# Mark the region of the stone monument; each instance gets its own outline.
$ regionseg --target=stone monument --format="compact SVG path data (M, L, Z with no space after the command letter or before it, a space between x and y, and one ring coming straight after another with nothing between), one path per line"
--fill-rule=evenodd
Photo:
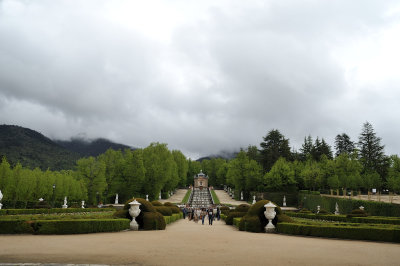
M1 201L3 197L3 195L0 189L0 209L2 209L3 203L2 205Z
M243 202L243 190L241 193L241 199Z
M86 201L82 201L81 204L81 208L84 209L85 207L84 208L85 202Z
M336 215L339 215L340 214L339 209L338 203L336 201L335 210L334 214Z
M63 203L62 208L68 208L67 202L67 198L65 195L64 201L64 205Z
M118 197L119 197L117 192L115 199L115 204L119 204L118 201Z
M286 198L284 194L283 201L283 207L286 207Z
M150 195L146 194L146 201L150 201L149 200L148 196Z
M256 202L256 196L254 194L253 199L252 205L253 204L257 203Z
M161 200L162 199L161 192L160 190L159 196L159 200Z

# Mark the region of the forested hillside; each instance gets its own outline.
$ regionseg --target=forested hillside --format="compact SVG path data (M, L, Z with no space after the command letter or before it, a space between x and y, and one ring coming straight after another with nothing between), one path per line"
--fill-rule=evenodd
M71 169L76 165L76 161L81 157L79 154L72 152L57 144L40 133L30 129L12 125L0 125L0 158L6 156L7 160L12 166L19 162L25 167L32 169L38 167L44 170L48 168L52 170Z
M77 153L82 157L97 156L104 153L109 149L118 150L133 149L131 147L126 145L115 143L103 138L92 140L88 140L77 138L73 138L69 141L61 140L55 140L56 143L69 150L73 152Z

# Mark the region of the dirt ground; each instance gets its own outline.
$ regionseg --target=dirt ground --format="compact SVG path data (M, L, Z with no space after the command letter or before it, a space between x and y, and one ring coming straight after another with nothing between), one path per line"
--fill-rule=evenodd
M190 222L186 220L181 220L167 226L166 231L129 231L113 233L104 233L73 235L38 236L32 235L0 235L0 263L49 263L72 264L106 264L131 265L295 265L399 265L400 259L400 248L399 244L301 237L273 234L253 233L237 231L234 227L225 225L223 221L217 221L212 225Z

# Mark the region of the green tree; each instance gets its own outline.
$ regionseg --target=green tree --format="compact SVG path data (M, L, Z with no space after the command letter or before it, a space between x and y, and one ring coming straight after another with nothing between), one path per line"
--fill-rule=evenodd
M312 157L312 152L314 147L313 142L311 135L310 135L306 138L305 136L304 140L304 144L303 142L301 149L300 147L300 159L304 162L310 157Z
M322 180L323 176L322 170L320 168L318 163L311 159L308 159L306 162L301 174L303 178L305 187L309 189L316 190L320 188L322 184Z
M265 172L268 172L277 160L281 157L291 161L291 153L289 145L289 139L286 139L278 130L272 129L274 130L269 131L267 135L263 139L264 141L260 143L261 149L261 163L263 167Z
M351 154L343 153L337 157L336 156L335 163L335 173L338 177L340 186L344 189L343 190L345 196L348 188L353 189L358 189L362 186L361 181L360 175L361 171L361 165L357 159L358 155L355 153Z
M193 185L194 183L194 176L199 173L202 168L201 163L197 161L192 161L190 158L188 161L188 165L187 182L185 182L189 185Z
M363 172L367 173L376 172L379 174L381 179L385 182L387 175L390 162L388 157L384 153L384 145L381 145L381 138L377 137L372 126L369 122L364 123L362 131L360 135L358 144L360 151L360 160L363 166Z
M355 146L354 142L350 140L350 138L347 134L343 133L342 134L338 134L335 138L335 145L336 153L336 157L343 153L347 153L350 154L354 151L355 147Z
M4 156L0 165L0 190L5 191L6 184L8 179L10 179L11 175L12 175L12 171L8 162L5 156Z
M121 177L120 177L118 182L117 191L121 200L124 201L129 199L133 197L141 197L145 196L146 192L144 188L145 187L146 171L144 164L143 151L142 149L136 149L135 151L125 150L124 155L124 163ZM115 193L113 196L115 197Z
M279 158L272 167L270 171L264 175L264 182L268 189L275 191L283 191L287 190L292 187L296 184L295 177L295 173L293 169L289 163L283 158Z
M388 187L389 191L393 192L400 193L400 158L396 155L394 155L390 157L390 161L391 161L388 178L387 184L388 182Z
M186 186L187 177L188 169L188 162L186 158L181 151L177 150L173 150L172 153L174 160L177 165L178 169L179 185L182 186Z
M77 171L78 179L84 181L86 185L88 193L88 199L89 203L94 205L98 203L98 201L102 201L102 197L103 193L107 187L107 184L105 175L105 171L106 167L104 162L100 160L97 160L93 157L89 157L87 158L83 158L77 161ZM58 193L61 189L59 186L63 184L58 184L57 180L56 182ZM60 200L60 194L56 195L56 199ZM61 198L63 197L61 194Z

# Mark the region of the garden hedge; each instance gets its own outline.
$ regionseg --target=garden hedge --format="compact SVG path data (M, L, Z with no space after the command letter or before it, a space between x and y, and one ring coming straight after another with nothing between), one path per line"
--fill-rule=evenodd
M86 209L78 208L67 208L65 209L61 208L57 208L49 209L44 208L42 209L0 209L0 215L9 215L30 214L46 214L67 213L74 213L95 212L108 212L115 211L115 209L113 208L84 208Z
M246 215L248 213L246 212L240 212L232 211L234 212L230 212L228 216L226 217L225 221L227 225L233 225L233 219L238 217L242 217Z
M364 240L382 241L393 242L400 242L400 229L394 228L383 228L359 225L350 226L348 225L311 225L291 223L278 223L276 228L279 233L298 235L314 236L318 237L339 238L345 239Z
M399 225L400 223L400 218L396 217L384 217L380 216L358 217L346 217L346 215L325 215L321 214L305 213L285 212L285 214L291 217L296 217L310 219L324 220L331 221L347 222L354 223L361 223L384 224L395 224Z
M263 232L265 227L268 222L268 221L265 217L264 212L265 210L264 205L270 202L269 200L261 200L252 205L245 216L243 216L240 222L239 229L239 230L243 231L258 232ZM272 222L275 226L277 224L278 220L278 215L282 215L282 211L278 205L275 209L276 215Z
M154 209L158 212L162 214L164 216L171 216L172 214L172 212L171 208L170 208L167 206L154 206Z
M306 208L316 212L318 206L330 212L334 213L336 203L338 203L340 213L344 214L351 213L353 209L357 209L361 206L364 206L365 211L372 216L385 216L400 217L400 204L396 204L381 202L349 199L329 197L324 196L299 193L299 199L300 205Z
M20 220L0 221L0 234L17 234L21 233L40 234L80 234L87 233L106 232L121 231L129 228L130 219L83 219L81 220L47 220L25 221Z

